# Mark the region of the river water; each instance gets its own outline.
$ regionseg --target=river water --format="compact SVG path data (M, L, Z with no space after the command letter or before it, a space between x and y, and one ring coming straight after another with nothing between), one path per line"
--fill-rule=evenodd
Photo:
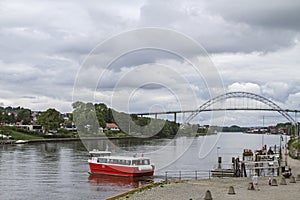
M138 140L131 139L113 140L109 141L105 140L78 142L67 142L31 144L13 145L6 145L0 146L0 199L73 199L87 199L91 200L96 199L104 199L151 182L163 179L166 171L181 170L198 170L204 172L198 176L208 177L208 171L216 166L217 162L217 157L221 155L224 165L231 162L231 157L241 157L244 148L253 150L261 148L262 144L271 145L283 146L288 138L281 140L279 135L255 135L239 133L219 133L216 135L193 138L182 137L174 139ZM119 155L128 155L141 153L146 156L151 158L156 167L155 175L154 179L138 180L128 178L97 176L90 176L88 173L89 168L87 163L88 153L87 149L91 150L96 148L102 150L108 149Z

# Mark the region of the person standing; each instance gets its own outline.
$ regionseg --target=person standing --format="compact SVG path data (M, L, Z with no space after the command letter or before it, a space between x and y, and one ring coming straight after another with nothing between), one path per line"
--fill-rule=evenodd
M252 181L254 189L255 190L260 190L258 186L258 177L256 173L255 172L253 178L252 176Z

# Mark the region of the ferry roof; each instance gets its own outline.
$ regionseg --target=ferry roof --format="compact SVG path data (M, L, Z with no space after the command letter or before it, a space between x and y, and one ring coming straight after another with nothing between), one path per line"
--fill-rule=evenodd
M122 156L111 156L108 158L113 159L118 159L123 160L121 159L126 160L140 160L151 159L147 157L136 157Z
M96 156L94 157L105 158L113 159L124 160L142 160L149 159L150 161L150 158L142 156ZM95 149L91 151L88 153L93 154L107 154L112 152L109 151L103 151L95 150Z
M96 154L96 153L100 154L101 152L102 154L105 153L107 154L112 152L108 151L102 151L94 149L95 150L89 151L90 155L92 153Z
M142 160L149 159L150 161L150 158L146 157L140 157L142 156L137 157L131 156L107 156L109 157L105 156L97 156L95 157L104 158L112 159L123 160Z

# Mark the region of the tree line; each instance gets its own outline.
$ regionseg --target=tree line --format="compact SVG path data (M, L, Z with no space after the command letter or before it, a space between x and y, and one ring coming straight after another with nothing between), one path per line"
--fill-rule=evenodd
M120 133L130 136L149 137L174 137L177 133L179 126L179 124L166 120L148 118L146 117L140 117L134 114L129 114L117 111L113 109L108 107L103 103L96 104L80 102L79 101L72 104L74 121L80 133L84 135L87 135L99 132L99 129L106 129L106 123L114 123L118 125L120 129ZM112 132L107 131L108 134Z
M109 107L103 103L87 103L78 101L72 104L73 110L67 121L63 118L63 114L52 108L50 108L42 112L34 112L37 113L36 119L33 119L32 111L30 109L19 107L14 108L12 107L0 107L0 122L2 125L15 124L20 121L22 125L27 125L31 124L42 125L44 133L48 133L50 131L58 131L62 133L67 133L65 129L59 129L63 126L72 126L75 122L77 130L82 134L89 135L94 135L99 133L99 129L102 129L107 136L116 135L118 134L124 136L153 137L163 138L174 137L177 133L180 125L171 121L158 119L154 119L146 117L140 117L134 114L129 114L117 111ZM121 131L112 131L106 130L107 123L114 123L118 125Z

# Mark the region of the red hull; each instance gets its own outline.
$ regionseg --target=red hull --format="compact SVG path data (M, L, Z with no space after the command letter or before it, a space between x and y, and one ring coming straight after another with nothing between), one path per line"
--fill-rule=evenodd
M90 172L93 174L99 174L108 175L133 177L152 176L153 176L154 172L154 168L153 170L149 170L143 171L145 170L139 170L139 167L137 166L131 166L113 165L97 163L89 163L90 168Z

